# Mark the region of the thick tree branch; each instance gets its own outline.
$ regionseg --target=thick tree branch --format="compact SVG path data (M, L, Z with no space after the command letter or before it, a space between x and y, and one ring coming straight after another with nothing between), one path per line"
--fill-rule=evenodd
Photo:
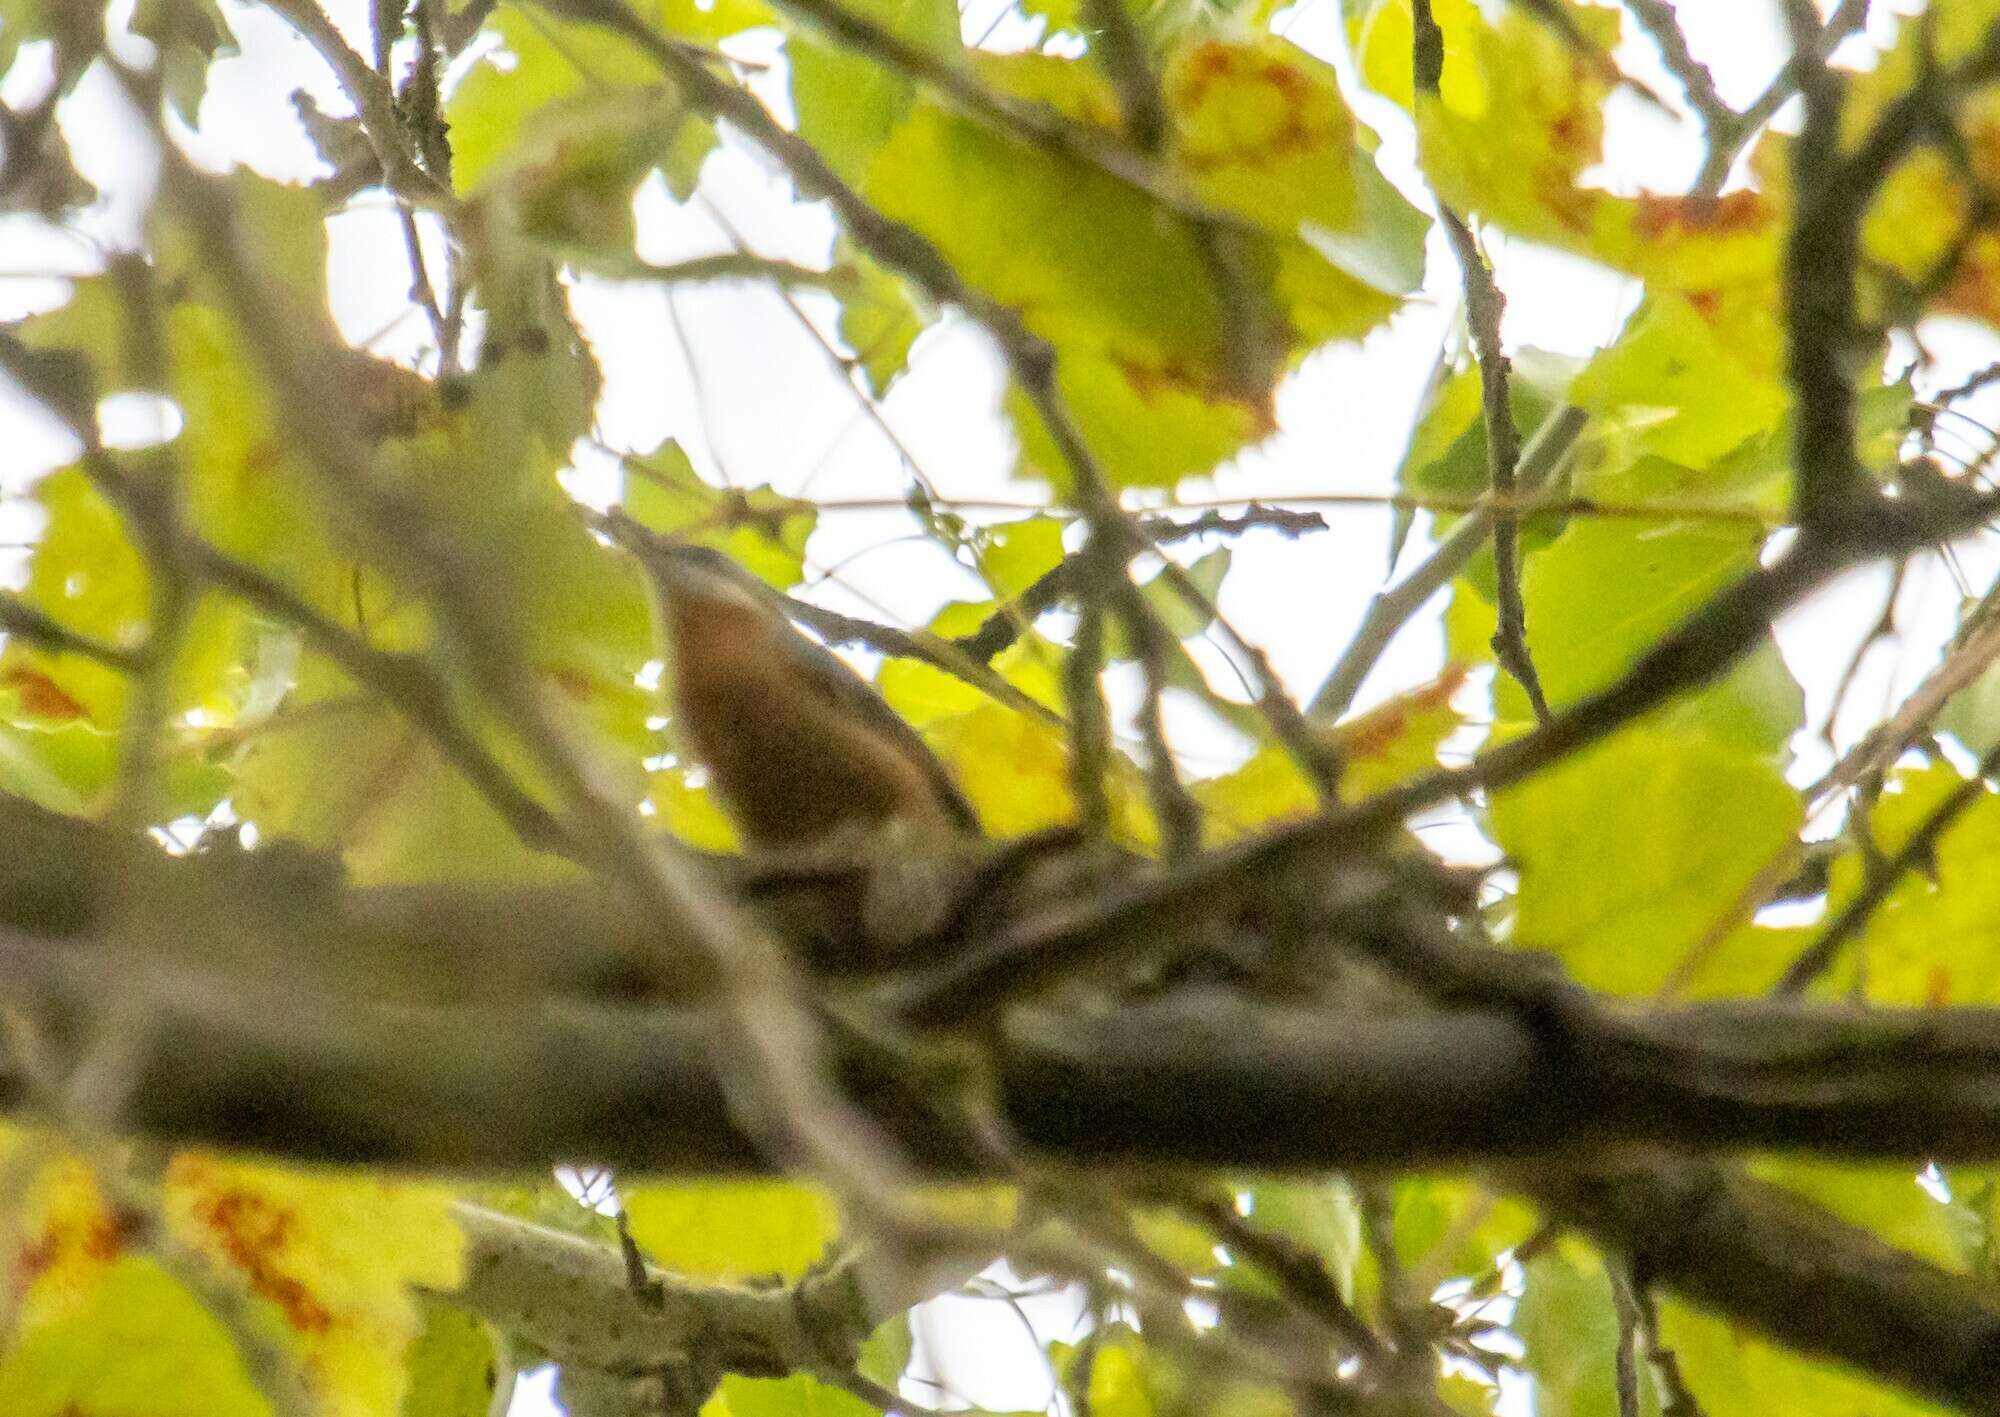
M989 1063L1000 1120L1029 1155L1089 1165L1311 1169L1538 1163L1514 1182L1612 1251L1634 1255L1643 1279L1724 1312L1789 1344L1980 1411L1970 1352L1996 1318L1976 1289L1770 1190L1699 1168L1611 1163L1638 1144L1692 1151L1806 1147L1844 1156L1989 1160L2000 1154L2000 1010L1868 1012L1749 1002L1615 1015L1530 960L1439 940L1342 944L1336 930L1327 947L1371 950L1451 1007L1278 1007L1217 991L1147 1003L1014 1010L993 1035ZM0 974L8 1000L56 1020L86 1016L113 987L141 992L157 1023L124 1116L132 1130L168 1140L253 1148L307 1159L444 1168L508 1169L559 1159L682 1171L745 1171L767 1164L727 1104L728 1061L700 1009L525 1000L517 984L424 1006L391 979L372 1000L321 974L229 968L231 940L261 939L272 959L295 962L326 943L315 923L401 919L402 950L483 960L590 951L589 934L618 928L619 907L527 909L543 892L331 891L315 906L294 862L266 853L173 859L94 825L14 807L0 888ZM848 1095L927 1169L960 1174L990 1166L992 1149L937 1103L938 1088L869 1051L841 1055ZM505 1264L602 1269L592 1303L621 1304L617 1255L492 1235L495 1267L475 1266L463 1300L495 1317L532 1324L548 1344L601 1342L598 1325L519 1311ZM109 872L162 909L98 920L77 904ZM193 896L146 896L211 875L204 888L240 911L223 930ZM1838 1317L1795 1301L1800 1288L1843 1295ZM777 1362L784 1345L748 1345L731 1363ZM18 1102L20 1079L0 1077L0 1102ZM1178 927L1199 939L1211 928L1192 917ZM1787 1275L1782 1295L1757 1275ZM694 988L703 956L689 943Z
M1570 1176L1542 1172L1521 1182L1551 1214L1586 1231L1606 1247L1629 1257L1637 1281L1669 1289L1705 1308L1722 1312L1797 1351L1836 1361L1970 1413L2000 1413L2000 1306L1985 1290L1860 1231L1847 1230L1835 1241L1824 1214L1780 1188L1708 1166L1642 1162L1599 1168Z
M810 1273L793 1285L760 1288L690 1283L655 1268L644 1291L633 1289L618 1251L603 1243L555 1231L466 1201L453 1208L469 1244L464 1279L448 1297L558 1362L614 1372L680 1363L699 1369L708 1387L723 1371L774 1377L844 1362L851 1365L861 1342L880 1320L932 1295L927 1292L885 1294L862 1282L861 1268L851 1258Z
M1073 1161L1282 1168L1425 1167L1536 1157L1588 1158L1640 1142L1697 1151L1803 1147L1853 1157L1990 1161L2000 1155L2000 1010L1866 1012L1789 1003L1729 1003L1611 1015L1581 995L1558 1013L1532 1011L1545 983L1527 961L1492 955L1493 992L1520 1000L1388 1012L1264 1005L1220 992L1099 1011L1054 1006L1015 1011L1002 1023L992 1058L1002 1119L1029 1152ZM760 1169L764 1164L724 1100L727 1067L700 1012L658 1004L473 1002L427 1005L367 999L327 981L137 957L131 945L0 934L8 997L62 1014L89 1009L118 982L146 992L159 1024L126 1118L132 1129L175 1141L245 1147L313 1159L445 1168L525 1166L561 1160L683 1171ZM928 1167L954 1173L983 1167L989 1152L934 1107L923 1082L886 1076L879 1053L842 1055L858 1101ZM432 942L447 947L462 924L445 916Z

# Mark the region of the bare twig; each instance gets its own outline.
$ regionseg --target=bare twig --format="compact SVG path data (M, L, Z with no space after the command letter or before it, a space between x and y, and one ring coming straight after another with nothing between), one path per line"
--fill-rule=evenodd
M1488 456L1489 486L1498 504L1515 496L1521 443L1512 412L1510 363L1500 342L1504 299L1469 226L1440 200L1439 215L1461 269L1466 297L1466 315L1481 373L1483 414ZM1520 579L1518 522L1510 510L1496 510L1492 524L1496 587L1496 629L1490 641L1498 664L1522 686L1537 721L1546 724L1551 714L1528 648Z
M1800 72L1823 62L1841 42L1865 26L1870 0L1841 0L1823 28L1819 29L1810 49L1796 52L1761 95L1739 114L1725 123L1711 124L1707 127L1708 152L1692 190L1696 196L1712 198L1719 194L1740 155L1797 92Z
M1145 42L1124 5L1116 0L1084 0L1084 15L1095 30L1091 52L1119 93L1123 125L1127 139L1141 152L1154 157L1162 151L1170 132L1170 118L1158 81L1147 56Z
M1164 720L1164 695L1169 673L1168 660L1175 648L1165 628L1133 586L1125 604L1139 603L1140 611L1122 616L1140 667L1144 685L1144 699L1139 717L1140 731L1147 750L1147 777L1150 801L1160 829L1163 856L1170 861L1187 859L1201 848L1202 810L1181 782Z
M148 662L147 646L128 647L109 644L72 629L11 593L0 593L0 631L50 654L75 654L127 674L140 672Z
M1952 697L1974 682L2000 657L2000 584L1996 584L1970 612L1959 640L1890 716L1874 727L1803 793L1809 812L1816 812L1831 796L1890 763L1927 728Z
M1937 844L1949 827L1966 811L1991 791L1987 779L2000 772L2000 745L1984 754L1973 774L1958 785L1921 820L1895 854L1868 871L1858 891L1789 966L1772 993L1787 997L1803 993L1834 961L1843 946L1861 932L1908 872L1934 859Z
M1338 716L1351 705L1367 675L1403 625L1475 556L1485 540L1495 514L1490 496L1476 500L1456 527L1435 547L1430 556L1392 589L1378 593L1371 601L1354 636L1311 701L1309 712L1318 716ZM1588 416L1580 409L1565 405L1552 413L1524 446L1515 475L1516 488L1532 498L1549 479L1582 432Z
M1665 0L1623 0L1624 5L1653 39L1667 68L1681 84L1686 99L1702 124L1711 144L1737 120L1737 115L1721 97L1708 67L1693 56L1672 5Z
M552 712L507 626L492 615L456 545L371 473L373 460L316 396L319 353L282 322L283 305L242 252L226 196L167 146L161 193L200 245L224 301L299 445L304 463L333 503L347 510L388 570L426 595L475 683L554 785L591 857L627 888L659 925L658 948L670 934L693 942L718 969L718 1007L730 1024L722 1036L740 1053L738 1104L765 1144L817 1170L863 1220L882 1218L902 1191L891 1149L871 1144L871 1130L832 1090L821 1066L819 1034L806 1010L790 963L769 938L703 887L668 843L646 830L637 814L600 787L600 768Z
M1614 1356L1614 1385L1619 1417L1640 1417L1641 1412L1638 1361L1642 1317L1635 1288L1627 1266L1607 1256L1606 1273L1609 1281L1618 1328Z
M1704 1417L1703 1410L1681 1372L1676 1355L1662 1341L1657 1304L1653 1292L1633 1275L1631 1295L1637 1311L1639 1348L1651 1367L1656 1381L1661 1417Z
M161 739L173 708L175 663L190 626L199 596L179 549L184 523L185 477L173 444L146 449L137 456L141 474L116 486L94 484L115 505L147 558L149 599L145 668L135 676L125 709L111 819L130 826L153 823ZM113 262L109 272L119 291L124 358L144 388L171 389L172 377L161 324L162 306L151 265L127 257ZM69 425L82 444L86 476L104 460L95 420L75 417Z
M1033 582L1015 600L993 613L978 629L956 639L953 644L975 660L986 664L1016 642L1038 617L1075 593L1080 553L1067 556ZM1236 535L1254 528L1269 528L1291 538L1327 528L1325 520L1319 514L1253 504L1237 517L1212 509L1189 521L1176 521L1165 515L1139 518L1139 530L1151 545L1162 546L1204 535Z
M1337 792L1340 769L1337 753L1315 734L1314 729L1286 691L1265 651L1242 636L1180 564L1163 557L1162 579L1178 597L1215 627L1233 659L1240 659L1248 668L1255 687L1255 706L1279 742L1325 801L1332 801Z
M363 129L381 166L385 183L402 199L427 208L450 211L457 203L453 194L423 169L404 129L389 79L370 66L347 42L315 0L266 0L266 6L293 27L325 59L361 117Z
M1394 1350L1365 1322L1343 1295L1339 1284L1317 1257L1285 1236L1255 1224L1238 1212L1232 1199L1206 1195L1183 1200L1180 1207L1232 1252L1266 1274L1297 1307L1306 1312L1371 1371L1386 1372L1396 1357Z

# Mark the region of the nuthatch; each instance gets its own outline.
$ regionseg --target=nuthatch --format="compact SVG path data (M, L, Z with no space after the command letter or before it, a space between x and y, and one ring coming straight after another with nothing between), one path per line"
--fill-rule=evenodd
M675 725L694 758L708 770L716 793L748 844L762 848L799 847L856 827L872 831L892 823L950 836L976 835L979 829L972 807L924 741L845 662L792 626L774 592L720 552L650 532L618 512L600 524L639 559L658 593L670 654Z

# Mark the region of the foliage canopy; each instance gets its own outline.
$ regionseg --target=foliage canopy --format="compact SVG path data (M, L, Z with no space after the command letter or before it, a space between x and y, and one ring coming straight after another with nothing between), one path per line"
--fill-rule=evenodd
M10 382L69 443L63 466L3 474L27 539L0 608L0 1094L0 1411L11 1417L458 1417L503 1410L514 1372L551 1360L569 1412L844 1417L926 1404L907 1311L1005 1257L1022 1287L1067 1286L1088 1322L1039 1337L1059 1404L1101 1417L1534 1410L1549 1413L2000 1410L1994 1222L2000 1010L2000 591L1968 569L1937 667L1869 722L1807 701L1771 626L1817 592L1955 555L1985 566L1995 438L1968 415L2000 367L1948 388L1925 343L1937 329L2000 326L2000 3L1940 0L1913 16L1787 6L1795 56L1747 110L1725 104L1664 2L1017 0L1002 47L944 0L302 0L0 1L0 202L21 232L95 231L106 210L70 153L91 123L133 125L159 156L138 246L110 244L0 340ZM739 864L732 829L661 709L659 626L646 580L573 495L579 461L615 459L624 509L651 530L717 546L779 592L807 590L823 508L794 488L717 486L678 445L604 447L607 374L575 311L577 290L775 284L872 410L945 328L976 328L1003 363L1020 507L959 505L905 462L889 500L972 590L914 633L793 605L820 638L879 652L872 682L950 766L996 841L1072 826L1092 865L1038 901L1006 854L897 885L967 968L941 982L932 957L837 975ZM1294 695L1216 610L1237 568L1279 534L1340 554L1338 500L1367 493L1345 467L1296 502L1225 504L1179 495L1277 433L1276 392L1326 345L1379 338L1424 294L1427 265L1450 264L1465 305L1394 475L1393 579L1318 690ZM305 186L187 157L210 77L257 10L303 38L348 102L272 108L322 160ZM635 201L697 202L721 148L754 153L833 220L817 265L763 258L757 233L684 264L646 260ZM1502 348L1493 240L1549 247L1632 278L1635 308L1587 359ZM370 275L429 337L403 364L343 342L329 306L328 220L391 203L409 259ZM1710 160L1687 192L1615 192L1599 181L1608 109L1665 104L1702 129ZM1437 678L1349 712L1391 636L1436 613L1446 651ZM1503 863L1466 894L1403 826L1447 820ZM1245 746L1225 772L1177 763L1164 704ZM1641 33L1665 61L1664 98L1620 69ZM1814 783L1794 753L1821 726L1841 751ZM1328 978L1365 953L1387 1006ZM980 1184L911 1184L940 1155Z

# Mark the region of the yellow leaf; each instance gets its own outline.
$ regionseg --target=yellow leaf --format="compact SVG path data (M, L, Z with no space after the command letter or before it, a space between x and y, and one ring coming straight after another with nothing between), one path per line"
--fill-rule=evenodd
M374 1417L397 1410L404 1383L403 1352L423 1325L410 1286L451 1288L460 1281L463 1244L443 1187L235 1162L187 1151L170 1162L161 1191L161 1217L174 1239L211 1262L222 1283L239 1288L249 1300L251 1318L298 1360L304 1381L327 1417ZM73 1156L54 1149L35 1174L3 1267L24 1278L14 1343L0 1358L0 1384L9 1417L49 1417L82 1411L172 1417L195 1411L251 1416L267 1409L242 1371L234 1339L136 1243L135 1222L108 1209L84 1164ZM37 1139L15 1135L14 1147L42 1145Z
M620 1186L620 1196L634 1238L655 1261L672 1272L696 1279L739 1280L772 1275L794 1279L822 1257L839 1232L839 1214L831 1198L817 1187L786 1181L697 1182L643 1182Z

